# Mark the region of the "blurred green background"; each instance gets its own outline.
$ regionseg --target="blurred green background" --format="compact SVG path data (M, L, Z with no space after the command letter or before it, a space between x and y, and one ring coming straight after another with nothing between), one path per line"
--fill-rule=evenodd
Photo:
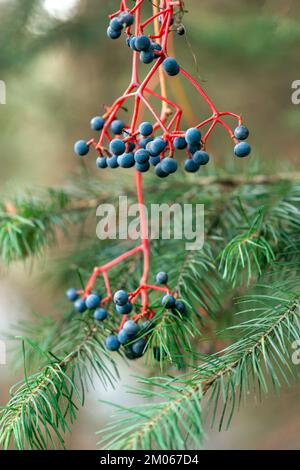
M91 117L102 112L104 104L110 104L128 84L131 53L121 41L111 41L106 38L107 15L118 8L118 0L0 0L0 80L5 81L7 89L7 105L0 105L1 195L29 187L60 186L68 182L78 169L78 163L73 154L73 142L79 138L87 138L91 135L89 123ZM294 0L185 0L187 12L184 21L187 31L186 37L175 37L176 55L181 65L199 79L220 109L242 113L250 130L254 156L272 171L288 171L300 168L299 157L300 106L293 105L291 99L291 83L300 78L300 1ZM297 414L298 396L295 390L285 391L279 400L271 398L263 405L251 403L236 417L229 433L212 433L208 446L214 448L299 448L297 437L300 427ZM10 324L34 311L49 313L55 311L54 302L61 297L61 292L52 292L46 281L40 282L41 274L46 268L47 260L44 265L34 269L29 279L29 267L15 266L8 272L4 271L0 283L0 335L6 330ZM103 392L97 390L90 398L90 403L81 414L70 441L71 448L94 448L96 439L94 433L109 416L110 410L101 408L97 401ZM219 166L233 154L230 142L220 132L212 143L210 148ZM9 366L0 366L1 404L6 401L8 385L14 382ZM183 85L196 115L203 113L201 103L183 81ZM130 398L119 388L109 399L130 403ZM128 370L123 369L123 383L129 383ZM93 160L88 165L93 172Z

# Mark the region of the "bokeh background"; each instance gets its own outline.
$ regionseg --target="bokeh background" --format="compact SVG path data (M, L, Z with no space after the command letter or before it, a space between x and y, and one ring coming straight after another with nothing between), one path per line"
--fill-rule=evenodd
M89 123L91 117L102 112L103 105L111 103L127 85L131 53L117 41L109 41L106 36L107 15L118 8L118 0L0 0L0 80L5 81L7 88L7 105L0 105L0 174L1 196L27 188L53 186L59 187L71 180L78 164L72 153L73 140L90 136ZM291 85L294 80L300 80L300 1L293 0L185 0L187 12L184 21L187 31L186 38L174 37L175 49L179 62L201 81L220 108L242 113L252 131L252 143L255 156L271 171L294 171L300 168L299 151L300 107L291 103ZM272 395L261 405L250 400L235 418L229 431L220 433L208 430L207 448L218 449L264 449L299 448L299 388L284 389L280 399ZM62 296L63 287L54 289L48 279L49 263L46 257L32 264L10 266L9 270L2 268L0 283L0 338L18 320L28 318L33 311L45 315L60 315L56 304ZM122 364L122 380L118 389L107 394L98 387L89 394L87 406L81 412L68 442L70 449L95 449L95 431L110 419L111 409L98 403L99 397L130 405L134 399L124 392L123 385L135 383L130 374L142 373L142 365L136 365L129 370ZM6 402L9 388L16 380L9 360L12 356L8 355L8 364L0 367L0 405ZM216 137L211 149L219 165L233 153L229 142ZM192 107L187 105L187 112L198 114L201 108L183 81L181 85ZM57 256L54 251L46 256Z

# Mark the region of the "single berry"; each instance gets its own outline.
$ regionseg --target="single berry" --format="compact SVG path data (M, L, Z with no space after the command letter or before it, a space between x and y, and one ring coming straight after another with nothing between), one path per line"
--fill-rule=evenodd
M251 148L249 144L246 142L241 142L237 144L234 149L234 152L237 157L244 157L248 156L251 152Z
M134 16L130 13L127 11L123 11L119 16L119 21L127 26L132 26L134 22Z
M124 352L127 359L132 360L138 359L137 358L135 354L134 354L132 350L132 346L131 345L124 347Z
M121 35L121 30L116 31L114 30L109 26L107 29L107 35L109 38L114 40L119 38Z
M186 306L187 305L183 304L185 303L179 300L176 300L174 310L180 313L181 315L185 315L187 313Z
M186 148L187 147L187 143L184 137L176 137L173 143L175 148L179 150L182 150Z
M92 118L91 123L91 128L96 131L98 131L102 130L103 127L105 122L103 118L99 116L95 116L97 117Z
M166 308L167 308L171 309L175 307L175 299L172 295L168 294L164 296L162 300L162 305Z
M130 337L132 337L136 335L139 331L139 328L137 324L132 320L127 320L129 321L126 321L123 327L123 328Z
M137 51L136 44L136 36L132 36L130 39L130 47L133 51Z
M130 341L130 338L127 333L123 328L118 334L118 341L123 345Z
M108 167L112 168L113 169L118 168L119 166L118 161L118 157L115 155L112 156L106 159Z
M189 144L188 147L189 152L193 155L197 152L201 150L201 144L199 143L195 144Z
M146 35L143 35L136 37L135 44L136 49L140 52L143 51L147 51L149 50L151 46L151 42L149 38L150 37L144 36Z
M161 51L162 49L161 45L155 42L153 42L151 43L151 47L155 52L155 50L157 51Z
M120 347L120 343L116 335L111 335L106 338L106 346L108 350L113 351L117 351Z
M153 353L154 359L159 362L160 362L161 358L161 352L160 347L156 346L153 349Z
M141 164L149 162L149 159L150 155L148 151L144 149L140 149L136 151L134 156L135 162Z
M109 26L111 30L116 31L118 32L122 30L122 24L119 20L119 19L115 17L116 18L114 18L110 21L110 25Z
M161 162L161 167L164 172L168 174L175 173L177 170L178 166L177 161L172 158L168 157L165 157Z
M147 342L146 341L144 338L141 338L137 340L137 341L132 344L132 350L134 354L138 357L141 357L144 353Z
M118 163L120 167L125 168L130 168L134 166L135 162L133 153L124 153L118 157Z
M150 168L150 163L148 162L144 162L146 163L136 163L135 166L136 171L141 172L139 173L144 173L148 171Z
M94 319L97 321L103 321L107 318L108 314L107 310L106 310L103 308L97 308L94 312Z
M79 155L80 156L85 156L89 151L89 147L85 140L80 140L75 143L74 148L75 153Z
M245 126L243 125L241 125L237 127L234 132L235 137L239 140L246 140L249 136L249 129Z
M108 164L107 166L107 161L106 157L98 157L96 160L96 166L100 169L102 169L107 168Z
M74 306L75 310L79 313L84 313L87 309L87 307L85 301L83 299L79 299L75 301Z
M77 300L78 296L77 290L73 288L71 288L67 290L66 295L67 299L72 302L73 302Z
M198 164L199 165L205 165L209 162L210 158L208 153L200 150L200 151L195 152L192 158L194 162Z
M142 122L139 127L139 131L142 136L146 137L150 136L153 132L153 127L151 123L147 122Z
M163 63L163 67L166 73L170 76L177 76L180 71L180 67L179 65L174 58L169 57L165 59Z
M114 295L114 303L118 305L123 306L128 303L128 294L127 292L123 290L118 290Z
M155 138L149 147L150 150L152 155L155 156L156 156L162 153L165 149L167 144L162 138L158 137L159 138Z
M109 148L111 154L116 155L118 156L123 154L124 153L125 153L126 148L125 143L121 140L117 139L113 139L110 143Z
M139 141L139 146L144 149L146 149L146 146L153 141L153 137L147 137L145 138L141 138Z
M111 132L116 135L120 135L122 132L125 126L122 120L119 120L117 119L113 121L112 122L110 126Z
M147 51L141 51L140 54L140 61L145 64L149 64L152 63L155 57L153 53L153 51L149 50Z
M156 283L159 284L167 284L168 280L168 274L164 272L159 272L156 276Z
M188 144L193 144L191 145L199 144L201 140L201 132L196 128L191 128L187 130L185 136L185 140L186 140Z
M151 156L149 160L150 164L154 166L158 165L159 164L161 160L159 155L157 156Z
M85 299L86 307L89 309L94 309L98 307L100 303L101 299L101 298L99 295L95 294L91 294Z
M166 173L162 170L161 163L158 163L155 168L155 173L157 176L161 178L165 178L169 176L168 173Z
M184 170L190 173L194 173L198 171L200 167L193 159L187 159L184 164Z
M123 315L127 315L131 313L133 309L133 305L129 302L124 305L116 305L116 310L118 314Z

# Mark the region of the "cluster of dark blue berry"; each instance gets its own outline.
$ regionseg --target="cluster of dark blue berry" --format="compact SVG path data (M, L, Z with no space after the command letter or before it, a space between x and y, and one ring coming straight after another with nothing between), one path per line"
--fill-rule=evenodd
M128 11L124 11L119 15L111 20L109 26L107 30L107 34L110 39L118 39L121 35L123 28L126 27L133 25L134 21L134 16L129 12Z

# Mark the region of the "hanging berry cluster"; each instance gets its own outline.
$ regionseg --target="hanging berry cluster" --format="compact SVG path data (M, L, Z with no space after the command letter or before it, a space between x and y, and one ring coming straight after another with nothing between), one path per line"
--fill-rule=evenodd
M217 125L223 126L234 143L234 154L238 157L247 157L252 150L246 140L250 133L243 123L241 116L230 112L220 112L202 88L178 63L174 58L168 56L168 41L170 33L176 30L179 35L186 33L182 21L184 9L183 1L161 0L159 6L153 5L153 15L142 22L141 11L145 0L136 0L134 8L129 8L126 0L122 0L119 10L110 16L110 21L107 31L108 38L116 40L124 34L126 44L132 52L132 74L130 84L124 93L106 111L104 115L94 117L91 121L92 130L100 133L99 139L81 140L75 143L74 151L80 156L86 156L93 146L97 153L96 164L99 169L112 168L135 168L136 181L140 213L142 238L141 245L127 252L103 266L95 268L86 288L82 291L71 289L66 293L69 300L74 302L75 309L81 313L87 310L94 310L95 321L104 321L109 315L104 306L107 302L114 301L117 314L123 317L118 331L108 336L106 343L108 350L116 351L124 344L126 356L132 359L141 356L146 348L147 328L155 313L149 306L149 292L154 290L163 292L162 305L183 317L186 313L185 304L176 298L167 285L167 274L162 272L157 275L157 285L148 285L150 258L145 216L143 209L142 175L153 167L156 175L161 178L165 178L178 170L177 151L184 151L186 155L184 166L185 171L195 173L211 159L206 151L206 142ZM164 84L165 78L182 74L199 93L210 109L212 115L189 129L182 129L182 121L183 111L180 105L167 98ZM134 292L117 291L114 295L111 291L108 273L117 264L138 253L142 253L144 261L144 271L138 287ZM134 99L134 108L131 118L125 123L118 114L128 99ZM97 292L92 291L97 278L102 273L107 294L103 299ZM138 122L141 110L146 108L153 118L153 122ZM151 84L151 79L159 74L162 92L158 93ZM142 82L139 78L139 64L144 64L150 68ZM162 103L162 111L159 116L149 99L155 99ZM224 120L225 116L233 118L238 122L234 131ZM137 312L133 313L137 298L141 298L141 309ZM160 358L160 353L156 347L154 353L156 358ZM147 30L154 26L154 31L149 34Z

